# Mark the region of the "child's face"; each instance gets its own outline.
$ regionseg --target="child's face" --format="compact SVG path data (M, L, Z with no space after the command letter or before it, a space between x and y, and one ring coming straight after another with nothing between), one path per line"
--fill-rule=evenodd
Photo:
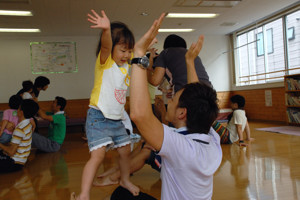
M168 103L166 117L165 117L168 122L175 123L177 121L177 117L178 113L177 112L179 111L178 107L179 99L183 91L183 89L175 93L174 97L168 101Z
M124 44L116 44L114 47L112 55L113 60L115 61L118 66L121 66L128 62L128 61L131 57L132 49L128 49L126 45Z
M233 109L237 109L238 108L238 104L236 103L231 102L231 108Z
M17 115L19 119L20 118L23 116L23 110L22 112L21 107L19 107L17 111Z
M57 100L55 99L52 104L52 111L55 112L59 111L59 106L57 104Z
M47 90L48 86L48 85L44 86L42 89L43 91Z

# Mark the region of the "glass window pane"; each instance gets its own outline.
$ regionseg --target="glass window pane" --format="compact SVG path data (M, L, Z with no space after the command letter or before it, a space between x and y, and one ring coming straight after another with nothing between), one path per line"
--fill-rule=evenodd
M256 35L257 43L257 56L261 56L264 55L264 46L263 33L261 32Z
M295 12L288 15L287 15L286 19L287 35L287 45L288 65L288 69L293 69L289 71L289 74L298 74L300 73L300 69L296 69L296 68L300 68L300 12L299 10ZM292 31L294 35L294 39L289 39L292 38Z
M271 82L275 81L282 80L285 73L283 70L285 70L284 46L283 31L283 25L282 18L280 18L276 20L269 23L265 24L265 29L267 30L267 34L266 34L268 38L266 39L268 48L268 53L265 58L266 68L266 72L270 72L269 73L267 76L267 82ZM271 72L277 72L275 73L270 73ZM280 77L282 78L277 78L275 77ZM278 72L275 71L280 71Z

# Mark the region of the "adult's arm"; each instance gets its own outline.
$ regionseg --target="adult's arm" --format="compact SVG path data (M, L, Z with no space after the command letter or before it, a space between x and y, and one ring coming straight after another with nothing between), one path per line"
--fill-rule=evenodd
M188 50L185 56L186 63L187 69L187 83L198 82L199 82L198 76L196 72L194 61L200 52L202 48L204 39L204 36L202 35L198 37L197 43L192 43L192 44Z
M39 108L38 114L40 117L44 119L52 122L53 120L53 116L51 115L47 115L44 110L40 109Z
M158 86L161 83L166 72L166 69L164 67L156 66L154 70L149 73L148 74L148 80L150 84L154 86Z
M160 150L163 142L164 133L163 126L159 120L155 117L151 109L150 97L148 91L147 70L143 69L134 63L132 66L132 71L130 89L130 116L131 118L137 126L141 134L149 144L157 150ZM151 27L144 35L136 44L134 48L134 57L139 57L144 56L148 47L157 34L165 14L162 14L158 20L155 20Z

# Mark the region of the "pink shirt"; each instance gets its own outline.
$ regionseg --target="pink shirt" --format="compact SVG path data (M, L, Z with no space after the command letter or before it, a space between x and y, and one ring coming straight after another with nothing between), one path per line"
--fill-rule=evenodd
M13 109L8 109L6 110L5 110L3 114L3 119L1 120L6 120L12 123L14 123L15 126L17 126L18 122L17 110ZM4 129L4 131L8 134L12 134L12 132L8 131L10 130Z

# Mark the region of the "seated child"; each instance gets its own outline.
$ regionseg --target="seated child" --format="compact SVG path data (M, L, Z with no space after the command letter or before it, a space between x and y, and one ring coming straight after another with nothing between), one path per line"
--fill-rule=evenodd
M3 114L2 123L0 131L0 143L4 144L10 142L14 128L17 126L18 122L17 110L19 107L22 101L21 97L17 95L14 95L10 97L9 101L9 105L10 109L6 109Z
M248 145L244 142L243 135L244 130L246 133L246 140L250 141L254 140L254 139L250 137L250 130L248 122L244 108L245 103L245 99L243 96L239 95L235 95L230 98L231 104L232 110L233 108L233 113L229 115L228 119L228 123L227 127L222 126L219 122L215 121L212 126L220 136L221 138L221 144L229 144L234 143L238 141L240 146L246 146Z
M8 145L4 145L0 143L0 173L4 173L17 171L22 169L26 162L30 154L32 138L32 127L30 123L30 119L36 114L39 108L38 104L32 100L23 100L20 107L17 111L17 115L19 119L19 123L18 124L13 132L11 141Z
M22 97L22 99L33 99L33 96L31 95L35 95L33 93L33 85L32 81L28 80L27 81L23 81L22 83L22 87L24 87L16 94Z
M38 112L39 116L42 118L51 122L48 131L48 137L45 137L39 134L34 132L32 138L32 145L33 147L45 152L55 152L59 151L63 142L65 138L66 132L66 119L64 115L64 109L66 105L66 101L63 97L59 97L57 96L53 102L52 105L52 113L48 112L46 113L41 108Z

